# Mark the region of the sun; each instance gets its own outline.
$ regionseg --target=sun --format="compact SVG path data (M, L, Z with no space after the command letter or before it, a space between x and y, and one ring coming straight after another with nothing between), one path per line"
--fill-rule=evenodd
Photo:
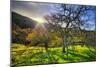
M42 18L34 18L34 20L38 22L40 24L46 23L44 22L46 21Z

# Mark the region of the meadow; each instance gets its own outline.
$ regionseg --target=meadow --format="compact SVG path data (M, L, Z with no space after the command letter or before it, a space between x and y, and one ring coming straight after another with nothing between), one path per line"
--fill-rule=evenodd
M61 63L59 64L66 63L81 62L95 61L96 60L95 55L96 57L96 53L95 48L91 47L77 45L73 46L69 46L68 49L68 51L64 53L62 53L61 49L63 48L61 47L54 47L48 48L48 52L45 52L47 51L43 48L45 47L38 47L30 46L26 46L22 44L13 44L11 48L12 48L11 52L12 58L12 63L13 61L12 66L14 67L18 66L33 65L48 64L57 64Z

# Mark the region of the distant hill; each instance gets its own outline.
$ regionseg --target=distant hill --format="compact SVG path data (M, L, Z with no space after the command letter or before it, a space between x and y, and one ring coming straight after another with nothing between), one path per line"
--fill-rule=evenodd
M21 15L15 12L12 12L12 24L19 26L21 28L34 28L36 24L36 21L33 20L27 17Z
M28 34L29 33L34 29L37 22L27 17L21 15L15 12L12 12L11 14L12 18L11 16L12 20L11 18L12 22L12 42L15 43L24 43Z

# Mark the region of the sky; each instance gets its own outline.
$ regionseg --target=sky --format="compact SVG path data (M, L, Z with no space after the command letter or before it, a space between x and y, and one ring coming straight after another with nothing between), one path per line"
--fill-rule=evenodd
M40 19L40 21L45 21L45 19L43 19L44 16L50 14L52 12L53 8L52 9L52 4L51 4L37 3L39 4L32 2L25 2L17 1L13 1L12 4L12 9L11 10L25 16L29 17L33 19Z
M48 15L53 12L53 13L56 12L54 8L55 7L53 6L58 4L46 3L35 2L29 1L30 2L20 1L12 1L11 7L11 11L17 12L18 13L22 15L30 18L42 23L42 22L46 22L46 20L44 18L45 15ZM95 30L96 22L95 18L96 19L95 13L96 15L95 11L96 12L94 8L94 11L88 13L88 17L91 19L87 22L86 23L88 24L83 27L84 29L84 27L88 30ZM88 26L89 23L90 26Z

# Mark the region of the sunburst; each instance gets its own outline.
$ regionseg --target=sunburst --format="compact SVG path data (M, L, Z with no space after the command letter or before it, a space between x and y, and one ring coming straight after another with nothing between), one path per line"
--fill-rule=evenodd
M42 18L37 18L39 17L33 19L36 21L38 22L36 23L43 24L45 23L45 20Z

